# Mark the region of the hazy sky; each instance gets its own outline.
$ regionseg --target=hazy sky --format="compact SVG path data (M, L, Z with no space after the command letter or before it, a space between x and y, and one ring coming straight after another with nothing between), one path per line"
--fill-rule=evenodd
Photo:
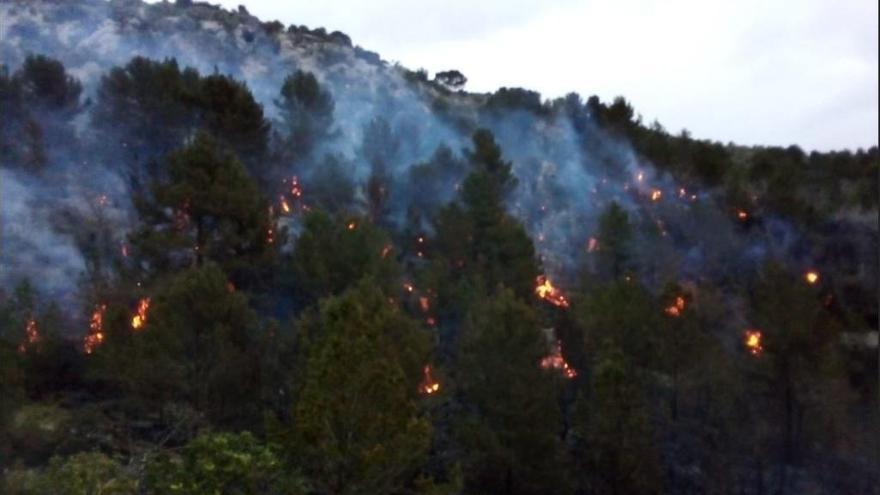
M586 96L596 93L604 100L623 94L648 121L658 120L671 132L688 128L695 137L750 144L798 144L809 150L876 145L878 141L878 0L602 0L319 0L221 0L228 9L243 3L251 13L265 20L344 31L357 44L412 69L425 68L431 73L450 68L460 69L469 79L467 90L491 91L501 86L518 86L540 91L546 99L574 91Z

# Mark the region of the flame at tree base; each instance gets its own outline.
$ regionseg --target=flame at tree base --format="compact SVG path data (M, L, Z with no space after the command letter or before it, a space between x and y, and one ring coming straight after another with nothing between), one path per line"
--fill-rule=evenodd
M683 296L676 296L675 301L669 306L664 309L664 311L668 316L675 317L679 317L683 313L686 306L686 302Z
M143 328L147 321L147 314L150 305L151 299L148 297L139 300L136 314L132 317L131 325L134 330L139 330Z
M36 322L33 318L29 318L26 324L24 341L18 346L18 353L26 353L27 348L38 342L40 338Z
M103 319L106 308L106 304L100 304L95 307L90 319L89 332L84 339L83 344L83 349L86 354L91 354L104 341L103 324Z
M571 379L577 377L577 371L567 363L562 354L561 342L557 341L553 347L552 353L541 360L540 365L542 369L553 369L560 370L565 378Z
M440 389L440 383L433 378L430 365L425 365L423 369L423 380L419 385L418 389L421 394L430 395L437 393Z
M751 329L745 331L744 343L749 353L755 356L759 355L763 352L762 339L762 334L761 330Z
M536 280L536 284L535 293L537 297L559 307L566 308L570 307L567 299L557 288L553 286L550 279L543 275L539 275Z

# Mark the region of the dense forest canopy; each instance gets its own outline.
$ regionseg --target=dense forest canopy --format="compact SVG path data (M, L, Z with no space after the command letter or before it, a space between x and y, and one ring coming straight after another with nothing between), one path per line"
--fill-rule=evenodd
M465 92L466 76L453 68L435 75L388 64L338 32L272 23L198 2L143 4L135 0L0 1L6 41L0 55L0 463L3 493L318 493L630 494L645 493L878 493L880 452L878 393L878 148L810 153L796 146L749 147L707 141L643 122L629 102L571 95L550 100L523 88L502 88L490 95Z

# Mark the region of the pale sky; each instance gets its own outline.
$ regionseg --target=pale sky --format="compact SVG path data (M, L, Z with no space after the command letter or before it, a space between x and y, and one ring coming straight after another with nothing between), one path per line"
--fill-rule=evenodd
M467 76L469 91L492 91L501 86L519 86L539 91L545 99L576 91L585 97L597 93L604 101L623 94L648 123L656 118L670 131L690 130L694 137L746 144L799 145L807 150L873 146L878 143L878 0L481 0L220 0L227 9L243 4L260 19L344 31L359 45L412 69L424 68L430 72L456 68Z

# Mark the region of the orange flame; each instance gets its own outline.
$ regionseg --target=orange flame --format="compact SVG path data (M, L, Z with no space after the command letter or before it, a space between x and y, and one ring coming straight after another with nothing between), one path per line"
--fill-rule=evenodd
M540 363L541 368L546 369L553 369L560 370L565 378L571 379L577 376L577 371L566 362L562 354L561 345L561 341L557 341L554 346L550 355L543 357Z
M347 226L348 230L354 230L357 226L356 222L352 221L353 222L349 222Z
M18 350L21 354L22 353L26 352L26 349L37 342L40 338L36 322L33 318L29 318L26 324L24 341L19 345Z
M100 304L95 307L90 319L89 332L84 339L83 344L83 349L86 354L90 354L104 341L103 324L103 319L106 308L106 304Z
M755 356L759 355L763 352L762 339L762 331L754 329L750 329L745 331L745 335L744 342L747 349L751 354Z
M439 382L434 379L431 372L431 365L425 365L423 369L423 379L418 388L420 393L427 395L431 395L436 393L440 390L440 386Z
M669 306L664 309L664 312L668 315L674 317L679 317L683 312L686 306L686 302L683 296L676 296L675 301Z
M148 297L139 300L136 314L133 317L131 321L131 325L134 330L138 330L142 329L147 322L147 314L150 305L151 299Z
M658 189L653 189L651 192L650 197L652 201L656 202L662 199L662 191Z
M280 204L282 209L285 214L290 213L291 209L289 204L286 199L282 196L280 199Z
M749 216L748 212L742 209L738 209L737 208L736 213L737 218L741 221L745 221L747 220Z
M542 299L558 307L567 308L569 307L569 303L567 299L558 289L554 287L549 279L543 275L539 275L536 280L536 285L535 292L538 298Z
M811 285L815 285L819 281L820 277L819 273L814 270L810 270L805 273L804 278L807 283Z

